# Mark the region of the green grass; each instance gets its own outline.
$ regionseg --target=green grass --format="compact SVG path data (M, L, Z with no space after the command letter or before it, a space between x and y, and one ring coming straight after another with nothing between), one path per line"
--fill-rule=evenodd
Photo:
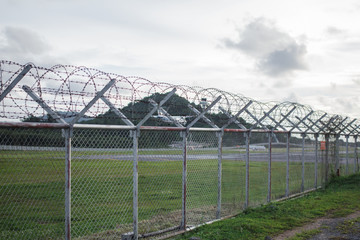
M313 230L304 231L295 235L295 236L288 239L286 240L306 240L322 232L321 231L320 229L311 229Z
M0 151L0 239L60 239L64 237L65 168L64 153L59 151L7 151ZM88 236L118 231L123 232L131 231L132 215L132 161L123 161L106 159L78 159L77 156L84 156L95 155L100 157L115 153L112 151L75 151L72 155L72 233L74 237ZM140 162L138 167L139 173L139 226L141 232L148 232L179 224L181 219L179 213L181 209L182 161ZM217 198L217 159L201 159L201 154L213 154L217 152L212 149L193 150L189 154L198 154L200 159L195 161L188 161L187 168L187 206L189 223L198 224L215 218ZM223 160L222 171L222 202L223 216L241 211L244 205L245 195L245 165L244 161ZM267 192L267 162L250 162L250 205L254 206L266 202ZM273 162L272 189L272 198L276 199L285 195L286 162ZM301 180L301 162L292 162L290 166L291 172L290 192L299 192ZM170 155L169 151L157 150L140 151L141 154L154 154ZM315 165L306 163L307 169L311 172L308 177L310 183L308 187L314 182L312 170ZM174 150L172 153L180 154Z
M202 239L212 239L216 240L225 239L231 240L246 239L263 239L267 236L274 236L282 232L312 221L317 218L325 216L336 217L345 216L354 211L360 210L360 202L357 200L360 199L360 174L347 177L341 177L333 180L326 189L311 193L303 197L283 202L269 204L261 207L248 209L234 218L221 221L209 225L203 226L176 238L177 240L184 239L190 239L190 237L199 237Z

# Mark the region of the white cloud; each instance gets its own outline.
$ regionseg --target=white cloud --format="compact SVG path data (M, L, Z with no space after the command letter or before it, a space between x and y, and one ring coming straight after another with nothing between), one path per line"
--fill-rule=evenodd
M307 69L306 64L304 60L304 57L306 53L306 45L300 45L295 43L287 46L279 50L275 50L269 54L259 61L258 67L260 71L262 71L268 75L273 76L285 75L291 73L296 70L303 70Z
M51 48L37 33L30 30L24 28L12 27L6 27L1 33L3 39L0 47L0 51L6 54L27 54L40 55L45 53Z
M293 102L295 103L299 102L298 99L297 95L293 92L291 92L290 95L288 95L285 99L284 97L283 101Z
M21 63L33 62L37 65L46 67L58 64L70 64L95 68L124 75L136 75L155 81L217 88L231 92L238 92L260 101L295 99L320 109L336 112L344 112L350 108L336 103L335 98L344 99L358 95L360 83L358 72L360 28L355 23L359 21L358 6L357 0L351 0L346 4L335 1L286 1L282 0L270 1L204 1L143 1L114 1L56 0L52 1L38 0L33 1L19 0L15 1L5 0L1 5L4 10L0 16L0 58ZM219 39L227 37L220 44L228 50L216 48ZM239 16L249 20L239 26ZM352 84L351 88L341 89L343 84ZM354 106L351 114L360 115ZM316 99L321 96L325 99L322 104ZM330 82L335 84L336 88L331 88ZM260 15L264 18L253 18Z
M50 54L52 48L42 36L36 32L25 28L19 27L5 26L0 32L0 55L2 60L8 60L15 61L20 63L33 62L37 64L42 66L49 67L61 63L67 63L64 59L59 56L55 57Z
M288 34L278 29L275 24L263 18L257 18L248 23L244 28L238 30L239 40L235 41L227 38L224 41L225 46L230 49L235 49L240 51L255 59L257 63L256 66L260 72L273 77L288 75L297 70L303 70L307 69L305 58L307 52L306 45L297 41Z
M352 78L353 83L355 83L355 84L360 86L360 75L357 75Z
M292 85L293 81L292 79L288 78L281 78L277 79L275 83L272 86L272 87L281 89L282 88L287 87Z
M327 26L326 32L327 34L332 35L341 35L345 33L345 30L338 28L334 26L329 26L328 28Z

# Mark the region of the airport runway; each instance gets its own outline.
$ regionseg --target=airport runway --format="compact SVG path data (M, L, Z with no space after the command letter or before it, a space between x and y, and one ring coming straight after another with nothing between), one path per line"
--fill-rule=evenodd
M126 154L121 154L111 153L111 151L118 151L122 149L106 149L106 153L102 151L105 149L83 148L73 148L72 160L82 159L97 160L113 160L132 161L133 157L132 154L124 155ZM139 150L139 161L157 162L166 161L182 161L183 158L181 154L166 154L170 149L144 149L147 151L164 151L164 154L142 154ZM216 152L216 148L211 149L206 149L202 155L200 150L198 154L187 154L187 160L217 160L218 156ZM63 148L29 147L9 146L0 146L0 149L5 150L44 151L58 151L60 152L64 150ZM222 160L245 161L246 157L245 152L240 152L238 153L223 153ZM264 152L250 151L250 161L260 161L264 162L268 161L268 153ZM272 162L286 162L287 160L286 152L272 152ZM290 162L302 162L302 155L301 151L296 151L290 152ZM305 151L305 162L315 162L315 151ZM344 156L340 161L341 163L345 164L346 160ZM321 157L319 153L318 162L321 162ZM83 150L87 154L80 155ZM353 161L353 158L349 158L349 162ZM212 154L205 152L211 150ZM124 149L124 152L129 151L129 149ZM90 152L94 152L94 154L89 154ZM345 152L341 152L340 154L345 154Z
M74 154L72 158L73 160L80 159L100 159L122 160L133 161L133 155L125 155L107 154L101 155L99 154L78 156ZM158 154L154 155L148 154L146 155L138 155L139 161L160 162L158 161L182 161L183 158L182 155L166 155ZM187 160L217 160L218 158L217 154L187 154ZM246 157L244 153L236 154L232 153L230 154L223 154L222 160L245 161ZM250 161L268 161L268 153L250 153ZM287 158L286 153L272 153L272 161L277 162L286 162ZM290 162L302 162L302 155L300 151L295 153L290 153ZM315 152L305 152L305 162L315 162ZM345 163L345 157L340 161ZM321 162L321 158L319 155L318 161Z

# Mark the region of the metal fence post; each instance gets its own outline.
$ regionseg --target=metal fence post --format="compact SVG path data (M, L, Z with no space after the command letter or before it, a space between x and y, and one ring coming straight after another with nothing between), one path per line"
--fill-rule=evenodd
M271 200L271 177L272 169L271 171L272 161L272 134L270 133L268 133L268 189L267 202L270 202Z
M245 189L245 206L243 207L247 208L249 205L249 171L249 167L250 155L249 151L250 131L248 131L244 133L245 135L246 143L246 172Z
M348 175L348 157L349 151L348 153L349 148L348 150L348 145L349 135L347 135L345 136L346 140L346 175Z
M96 93L95 97L82 109L80 113L76 115L74 119L71 120L70 125L72 125L72 126L92 107L104 94L105 93L116 83L116 79L111 79L100 91Z
M353 172L354 174L356 173L357 163L357 157L358 159L357 154L357 136L354 136L354 148L355 146L354 155L354 168Z
M317 133L314 134L315 140L315 180L314 187L317 188L318 182L318 138L319 134Z
M289 172L290 156L290 138L291 134L289 131L287 134L287 140L286 138L287 144L286 142L287 150L287 157L286 174L286 187L285 196L288 197L289 195Z
M56 112L51 109L46 102L42 99L35 93L31 90L31 88L26 85L23 85L22 89L32 98L55 120L59 123L67 124L65 120Z
M186 228L186 194L187 174L187 137L188 133L189 132L185 131L181 133L183 138L182 144L183 150L182 152L183 156L183 164L182 183L182 217L181 222L180 229L185 230Z
M336 173L334 173L338 176L340 176L340 169L339 154L339 135L336 135L335 138L335 165Z
M3 91L0 95L0 102L6 97L8 93L10 93L15 86L20 82L31 69L33 66L30 64L26 64L23 69L17 76L8 86L7 88L3 90Z
M219 219L221 218L221 197L222 197L221 193L222 175L222 149L223 133L224 135L223 131L217 133L218 139L218 192L217 207L216 218Z
M140 131L139 128L137 129L132 131L133 141L133 235L133 239L136 240L138 239L138 143Z
M64 132L65 144L65 238L66 240L70 240L71 238L71 140L72 128L68 129L64 129L63 134Z
M329 156L329 134L325 134L325 174L324 172L325 186L326 186L328 182L328 178L329 164L329 158L328 160Z
M305 136L307 135L303 133L302 136L302 177L301 188L301 192L304 192L305 184Z

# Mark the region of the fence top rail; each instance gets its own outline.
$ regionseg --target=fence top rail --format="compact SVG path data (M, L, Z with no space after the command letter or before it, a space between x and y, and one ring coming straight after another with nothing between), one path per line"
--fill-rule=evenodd
M63 129L67 129L71 127L69 124L57 123L52 123L30 122L0 122L0 127L23 128L42 128ZM90 124L74 124L73 127L75 129L95 129L132 130L136 130L137 128L136 126L120 125L112 125ZM255 129L224 129L223 132L237 132L268 133L276 133L283 134L287 133L296 134L302 134L305 132L295 131L290 132L288 131L277 130ZM170 127L160 126L141 126L139 129L143 131L185 131L188 129L185 127ZM198 132L220 132L223 130L220 128L205 128L193 127L189 129L189 131ZM358 134L347 134L343 133L341 134L321 132L306 132L306 135L316 134L320 134L324 135L327 134L331 135L350 136L354 137Z
M70 126L69 124L57 123L48 123L30 122L0 122L0 127L4 127L21 128L48 128L63 129L70 128Z
M110 125L92 124L74 124L73 128L76 129L110 129L127 130L135 130L136 128L136 126L122 125Z

